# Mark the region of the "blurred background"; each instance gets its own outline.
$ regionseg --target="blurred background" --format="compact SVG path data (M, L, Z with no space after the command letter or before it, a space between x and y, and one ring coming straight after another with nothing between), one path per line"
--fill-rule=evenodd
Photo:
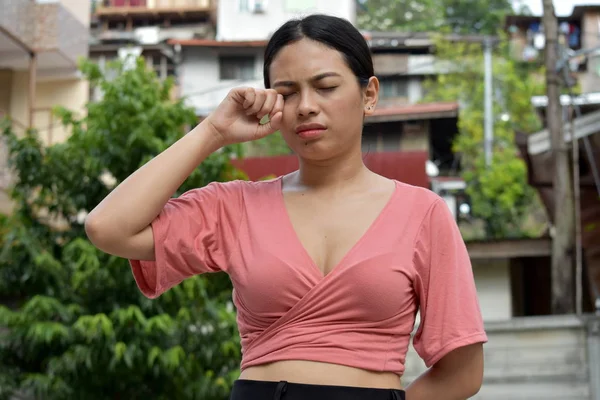
M229 278L222 274L191 278L153 302L143 297L135 286L127 261L102 254L87 241L83 228L84 216L118 183L212 112L234 86L262 87L263 52L270 35L287 19L318 12L346 18L361 30L370 47L381 88L379 107L365 122L363 148L367 167L385 176L430 189L443 197L458 223L470 254L489 341L485 348L485 382L476 399L600 399L600 1L540 0L0 0L0 373L0 399L226 399L239 370L240 350ZM215 181L268 178L292 172L299 164L278 133L258 141L226 148L212 156L193 173L177 193ZM406 363L405 385L425 369L411 346Z

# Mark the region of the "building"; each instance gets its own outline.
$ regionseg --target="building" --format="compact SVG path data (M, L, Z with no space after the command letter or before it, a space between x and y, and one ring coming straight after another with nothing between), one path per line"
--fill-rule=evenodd
M339 16L353 22L355 18L355 0L284 0L271 2L255 0L220 0L217 9L216 37L208 37L185 40L178 38L168 41L172 45L181 47L181 58L178 70L182 96L186 97L189 105L194 108L199 117L205 116L215 109L233 87L242 86L263 87L262 73L263 53L268 39L273 32L286 21L292 18L312 13L322 13Z
M338 16L354 23L356 18L356 1L350 0L239 0L219 0L217 19L217 30L216 39L220 41L242 41L265 40L282 24L286 21L297 16L315 13L321 13Z
M179 1L114 0L103 4L94 14L94 41L90 49L91 56L103 62L128 52L141 55L162 77L175 76L181 94L201 119L214 110L232 88L238 86L263 87L262 70L264 49L274 29L293 16L315 12L338 13L352 22L355 2L348 0L263 1L251 0L221 0L217 3L202 1L184 3ZM478 399L541 399L553 397L592 400L594 372L586 363L594 347L593 323L575 318L550 316L549 291L550 287L549 264L552 243L549 238L522 240L468 241L467 246L471 258L482 311L490 339L486 349L486 379ZM459 178L460 166L449 146L458 131L459 105L453 102L424 104L423 81L438 73L431 37L426 34L363 32L373 52L376 74L381 80L381 99L376 113L366 120L364 141L365 161L374 170L419 185L432 188L444 197L455 214L461 199L451 193L465 189L465 183ZM294 156L282 156L276 158L235 160L236 165L247 171L252 179L287 173L298 166ZM406 384L425 369L412 348L407 358ZM462 37L456 40L482 40ZM431 166L427 177L426 165Z
M567 53L572 53L585 49L593 49L600 46L600 6L576 6L570 16L558 17L559 29L559 41ZM540 65L544 64L544 57L545 39L541 16L530 16L514 15L506 17L505 28L509 38L513 57L524 62ZM573 78L579 82L582 93L600 92L600 58L593 53L572 58L569 63Z
M575 119L573 123L565 123L563 128L565 145L579 148L578 183L575 187L575 206L579 208L580 233L576 238L581 247L581 269L571 265L575 279L575 291L581 296L572 296L581 308L581 314L568 316L552 316L542 319L546 325L543 329L538 328L528 334L539 343L531 343L530 347L538 351L537 373L527 373L529 380L522 382L531 390L537 385L538 390L535 395L547 393L563 398L600 399L600 296L600 183L600 128L600 111L591 111ZM554 216L553 165L549 131L545 129L532 134L518 134L517 139L521 153L527 164L529 184L537 190L551 220ZM545 271L542 276L530 271L529 286L523 293L527 294L531 302L543 302L547 305L550 301L549 259L536 269ZM522 360L534 356L529 349L523 349ZM544 366L553 363L555 372ZM531 266L524 266L523 271L529 270ZM550 353L556 361L552 362L549 358ZM541 384L545 380L552 383ZM535 321L531 317L528 322Z
M92 15L90 57L101 63L130 54L145 57L149 66L153 67L160 77L174 76L176 59L174 49L165 43L170 39L187 39L215 37L216 4L215 0L105 0L98 4Z
M0 116L10 116L17 132L22 132L29 127L36 128L43 142L50 144L64 139L68 134L52 115L52 108L60 105L75 111L83 111L89 92L87 82L82 79L78 71L77 64L79 58L87 56L88 48L90 0L61 0L52 2L36 0L0 0L0 83ZM7 212L10 207L5 191L10 179L6 164L6 153L0 155L0 212Z

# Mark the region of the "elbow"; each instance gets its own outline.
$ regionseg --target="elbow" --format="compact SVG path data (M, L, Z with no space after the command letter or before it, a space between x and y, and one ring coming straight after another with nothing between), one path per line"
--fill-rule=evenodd
M92 214L88 214L84 222L84 229L87 237L91 243L97 246L99 239L102 235L102 230L99 225L98 221L96 217L92 216Z
M452 387L451 391L455 393L454 398L461 399L466 399L475 396L480 390L483 384L484 376L484 361L483 348L481 343L460 348L453 351L431 368L435 374L447 383L448 387Z
M86 218L84 224L84 229L87 237L92 244L96 247L101 250L106 251L107 247L110 247L110 242L116 240L115 233L103 225L99 217L91 212Z
M481 374L481 377L474 377L466 382L465 383L465 389L464 398L469 398L473 397L478 394L482 386L483 382L483 374Z

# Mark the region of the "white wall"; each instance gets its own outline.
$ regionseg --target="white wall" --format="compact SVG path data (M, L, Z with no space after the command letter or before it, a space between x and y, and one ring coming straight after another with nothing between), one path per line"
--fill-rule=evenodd
M89 27L90 23L91 13L91 4L90 0L59 0L84 26Z
M420 78L416 77L410 77L408 84L408 99L410 104L415 104L422 100L423 96L423 91L422 82Z
M182 63L180 69L181 93L188 105L195 108L198 115L205 115L214 110L232 88L238 86L248 86L260 88L264 87L262 78L263 58L263 48L233 49L219 48L189 47L184 49ZM245 81L231 81L219 79L219 55L255 55L255 80Z
M229 41L238 40L265 40L281 25L288 20L298 16L315 13L323 13L344 18L355 23L355 0L272 0L266 1L266 12L258 14L246 11L240 11L240 1L247 1L251 5L256 0L219 0L217 23L217 39Z
M472 399L483 400L546 400L550 399L587 400L598 399L591 396L589 362L587 358L588 350L585 327L577 317L571 315L563 316L537 317L518 318L510 321L485 323L489 341L484 346L485 365L483 386L478 394ZM402 384L407 385L426 370L424 364L411 345L407 354L405 375Z
M478 260L473 260L473 271L479 299L482 315L485 322L500 321L504 321L509 320L512 316L512 308L509 264L507 260L493 260L488 261Z

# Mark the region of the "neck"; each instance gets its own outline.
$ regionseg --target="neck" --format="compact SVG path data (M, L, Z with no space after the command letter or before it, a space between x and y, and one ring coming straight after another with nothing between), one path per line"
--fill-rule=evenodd
M333 188L343 186L366 177L369 171L364 164L360 149L357 151L352 151L334 158L322 161L318 161L308 160L300 158L299 163L299 170L297 176L297 183L302 186L313 188Z

